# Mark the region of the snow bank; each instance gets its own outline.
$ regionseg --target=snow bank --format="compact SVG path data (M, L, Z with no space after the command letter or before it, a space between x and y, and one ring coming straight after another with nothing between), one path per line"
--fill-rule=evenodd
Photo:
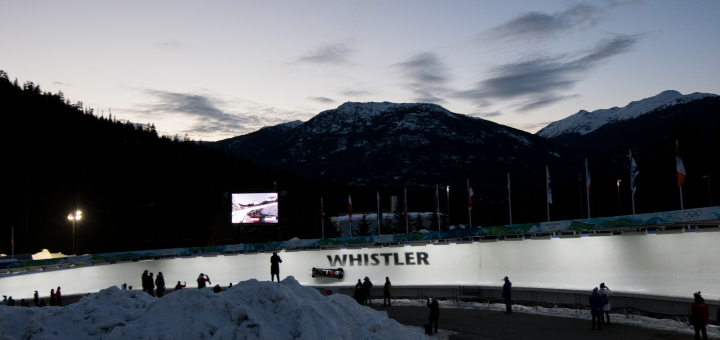
M316 289L302 286L291 276L279 283L251 280L241 282L224 292L215 294L209 289L185 289L156 299L141 291L129 291L111 287L85 297L77 303L62 307L29 308L0 306L0 339L103 339L107 340L124 339L363 339L417 339L426 338L419 328L410 328L388 318L386 313L359 305L350 297L343 295L322 296Z
M40 260L45 259L60 258L67 257L67 255L66 255L61 252L56 253L52 253L47 249L41 249L43 250L39 252L32 255L33 260Z

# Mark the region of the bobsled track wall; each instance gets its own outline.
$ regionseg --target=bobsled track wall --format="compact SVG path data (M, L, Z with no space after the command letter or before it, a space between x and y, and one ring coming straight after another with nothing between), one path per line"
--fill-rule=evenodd
M555 238L540 240L452 243L444 245L430 244L419 246L402 245L347 249L288 251L279 252L283 262L280 267L281 279L292 274L301 284L318 287L326 286L350 287L367 275L379 288L388 276L395 288L400 290L402 286L449 287L454 286L499 287L503 277L509 276L515 289L530 288L589 291L603 281L617 293L635 293L676 297L691 297L693 292L702 291L707 300L717 300L720 294L720 232L699 233L691 232L682 234L627 236L601 236L563 239ZM61 286L64 295L88 293L123 283L140 290L140 277L144 269L154 273L163 272L168 289L172 289L177 281L187 281L189 287L195 287L195 280L200 273L208 274L213 284L226 285L249 279L270 280L270 252L262 253L162 259L91 266L8 275L0 278L0 294L12 296L16 299L31 298L34 290L38 290L41 296L48 296L51 289ZM344 268L345 279L311 278L312 267L323 268Z

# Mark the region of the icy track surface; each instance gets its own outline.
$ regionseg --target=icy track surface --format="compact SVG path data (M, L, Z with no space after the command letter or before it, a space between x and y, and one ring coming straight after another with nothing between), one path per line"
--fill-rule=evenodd
M419 328L410 328L388 318L386 313L359 305L350 297L343 295L322 296L316 289L302 286L291 276L278 283L253 280L244 281L221 293L214 293L209 289L186 289L158 298L137 290L130 291L112 287L84 297L77 303L62 307L33 308L0 306L0 340L41 339L69 340L74 339L215 339L409 339L420 339L427 338Z
M663 319L658 319L644 316L632 315L627 316L611 312L611 322L613 323L666 331L671 331L689 335L694 335L694 327L685 322L679 320ZM513 312L559 317L583 319L588 321L589 326L591 317L589 310L581 310L565 308L555 308L533 307L518 305L512 305ZM439 301L440 309L463 309L486 310L501 312L505 311L506 305L499 303L486 303L455 301ZM391 305L402 307L419 307L426 308L425 300L394 299ZM720 339L720 327L713 325L707 325L708 338L716 339ZM373 300L374 303L379 303L383 300Z

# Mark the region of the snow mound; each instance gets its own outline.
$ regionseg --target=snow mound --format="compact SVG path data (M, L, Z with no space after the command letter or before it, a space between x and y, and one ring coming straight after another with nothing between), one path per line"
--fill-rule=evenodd
M47 249L41 249L43 250L39 252L32 255L33 260L39 260L56 258L60 258L67 257L67 255L66 255L61 252L56 253L52 253Z
M7 339L140 339L385 339L412 339L427 338L418 328L412 328L402 325L387 317L387 313L359 305L350 297L343 295L322 296L316 289L302 286L291 276L279 283L251 280L241 282L224 292L215 294L209 289L185 289L156 299L141 291L129 291L111 287L82 298L78 303L62 307L29 308L0 306L0 338Z

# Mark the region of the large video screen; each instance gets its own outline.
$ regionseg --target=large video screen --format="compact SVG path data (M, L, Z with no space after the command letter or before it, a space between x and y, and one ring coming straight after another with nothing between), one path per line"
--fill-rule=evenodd
M263 193L234 193L231 195L232 199L232 224L255 224L278 223L278 193L274 192L267 192Z

